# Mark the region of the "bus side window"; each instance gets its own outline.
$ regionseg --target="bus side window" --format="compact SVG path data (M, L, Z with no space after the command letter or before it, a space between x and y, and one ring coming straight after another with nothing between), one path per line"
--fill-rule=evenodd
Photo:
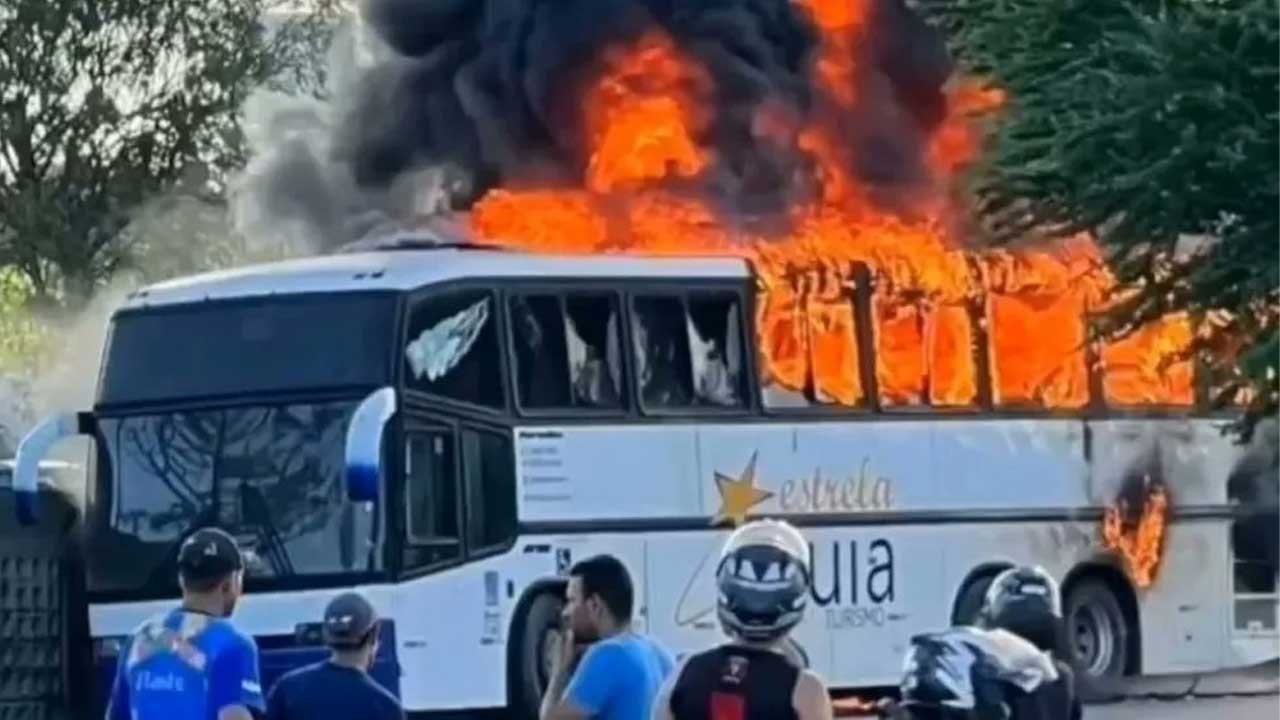
M512 295L509 304L513 333L513 344L516 361L518 396L521 408L536 409L579 407L596 408L617 408L622 406L620 349L617 300L612 294L583 294L565 295Z
M744 370L741 310L737 296L730 293L691 293L688 299L688 330L695 395L699 404L726 407L738 407L745 404Z
M504 407L504 401L495 307L490 292L471 290L433 296L416 304L410 312L409 333L404 353L407 388L493 409Z
M601 294L568 295L565 300L566 338L574 405L601 408L617 408L622 406L622 366L619 318L619 310L616 296Z
M520 406L524 408L552 408L569 406L570 387L564 321L559 297L554 295L512 295L509 303L517 377L517 390Z
M635 346L636 368L642 402L647 406L655 408L690 407L693 397L692 374L688 331L686 325L686 316L682 300L677 296L636 296L633 307L633 339Z
M461 436L466 484L467 536L469 552L475 554L504 547L516 536L516 492L514 458L510 439L505 435L493 432L464 429Z
M407 541L405 551L405 563L407 567L427 567L461 558L461 534L459 530L458 495L458 480L454 460L452 437L446 430L412 431L407 434L405 464L406 486L405 490Z

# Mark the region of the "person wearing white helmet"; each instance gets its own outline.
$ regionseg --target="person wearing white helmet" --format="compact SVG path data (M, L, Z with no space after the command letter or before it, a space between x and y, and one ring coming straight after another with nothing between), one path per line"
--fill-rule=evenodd
M831 720L833 711L825 680L802 665L790 634L803 618L811 585L809 544L792 525L778 520L757 520L744 525L731 534L722 551L716 575L719 619L731 641L685 659L664 685L654 703L653 720Z

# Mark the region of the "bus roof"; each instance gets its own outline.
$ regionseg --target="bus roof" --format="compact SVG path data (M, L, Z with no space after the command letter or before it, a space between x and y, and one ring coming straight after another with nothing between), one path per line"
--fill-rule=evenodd
M372 290L408 290L457 279L493 277L516 278L684 278L741 279L750 275L746 260L728 257L641 257L637 256L545 255L503 250L447 247L430 249L377 250L334 254L261 264L175 279L148 286L129 294L121 309L235 298L286 294Z

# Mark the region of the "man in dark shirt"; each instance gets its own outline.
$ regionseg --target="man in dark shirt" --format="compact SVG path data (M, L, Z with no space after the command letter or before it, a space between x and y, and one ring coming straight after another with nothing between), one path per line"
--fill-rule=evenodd
M367 671L378 649L378 617L371 604L359 594L351 592L336 596L326 608L323 626L324 637L332 652L330 659L288 673L275 684L268 697L267 720L327 720L334 717L349 720L404 720L405 715L397 699L369 677Z
M988 590L978 623L985 628L1005 630L1027 641L1051 658L1057 677L1032 692L1013 696L1010 701L1013 720L1080 720L1083 714L1073 669L1065 660L1065 632L1063 628L1060 591L1057 583L1043 568L1024 566L1004 571L994 579Z
M1064 644L1059 586L1049 574L1039 567L1017 567L1001 573L990 584L976 628L963 626L913 637L901 686L902 702L883 704L882 716L914 720L1081 720L1082 710L1071 667L1059 657Z

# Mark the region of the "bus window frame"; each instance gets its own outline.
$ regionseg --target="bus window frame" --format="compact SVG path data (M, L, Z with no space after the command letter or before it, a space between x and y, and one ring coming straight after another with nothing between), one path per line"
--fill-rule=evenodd
M881 401L876 374L876 328L872 317L871 296L879 279L874 271L854 269L856 274L854 305L855 330L860 366L865 379L870 376L872 383L864 387L864 400L856 405L821 403L790 407L767 404L764 399L764 387L757 367L763 363L757 332L746 332L754 366L748 381L757 399L760 414L765 418L821 421L835 419L917 420L922 418L961 419L1076 419L1080 420L1126 418L1231 417L1234 408L1211 409L1199 389L1191 405L1154 404L1148 405L1121 405L1108 402L1103 391L1104 371L1097 357L1099 351L1091 341L1085 345L1087 400L1078 407L1053 407L1024 402L1014 403L997 403L996 377L991 373L993 363L990 331L990 304L984 298L975 301L971 316L974 331L977 396L971 405L937 405L927 402L916 405L886 405ZM747 293L753 327L759 293L758 274L753 265ZM1202 370L1197 362L1193 367L1194 381L1199 387ZM1090 329L1091 317L1086 313L1084 321Z
M601 420L662 422L707 417L719 419L820 421L838 419L863 420L974 419L1107 419L1119 417L1232 417L1233 408L1210 409L1199 393L1191 406L1113 406L1093 391L1101 382L1101 370L1095 362L1085 363L1090 385L1088 402L1076 408L1056 408L1024 403L997 404L991 365L988 304L982 301L974 329L980 362L976 370L979 390L977 402L968 406L906 405L882 406L877 387L859 405L815 404L798 407L766 405L760 370L763 361L755 325L759 290L755 267L743 278L634 278L615 276L571 276L479 275L420 286L403 292L393 366L393 380L407 401L483 421L510 424L521 419L577 423ZM624 388L628 401L625 408L522 408L516 396L516 373L510 344L513 340L508 304L510 293L565 295L578 292L612 294L621 299ZM645 294L678 295L705 291L735 293L740 300L747 401L742 407L720 409L708 406L677 408L649 408L642 403L635 363L632 327L634 297ZM497 304L504 407L487 407L409 388L402 357L414 306L433 295L467 290L486 291ZM872 377L876 361L874 327L861 328L870 320L866 301L854 301L860 363L869 363ZM869 273L869 281L861 292L874 292L874 273Z
M253 404L245 398L308 398L314 396L328 396L373 389L389 384L399 384L401 368L400 362L402 347L396 346L392 357L385 358L385 381L276 390L195 395L160 399L131 400L104 402L102 395L116 319L136 315L158 316L179 314L192 309L238 307L251 309L280 304L314 305L328 297L387 297L391 299L392 315L389 325L393 333L403 336L407 333L408 307L406 292L392 289L363 289L359 290L314 290L296 293L284 293L195 300L157 305L137 305L120 308L110 315L97 357L98 371L94 379L93 408L111 412L132 411L136 408L184 408L197 405L211 407Z
M463 421L458 424L455 442L460 451L463 450L462 433L469 430L479 435L487 434L500 436L506 439L511 458L512 482L514 521L510 535L501 542L488 545L472 547L470 540L470 517L468 512L470 495L470 483L465 473L466 454L463 451L460 501L463 524L464 562L472 562L508 553L517 543L520 535L519 488L519 464L515 452L515 438L513 428L483 424L470 421Z
M515 278L516 282L501 285L501 295L504 308L504 351L510 359L506 368L508 387L512 389L509 396L515 416L534 419L555 418L596 419L626 418L633 415L636 397L629 379L633 374L634 359L629 355L629 334L626 327L629 320L625 292L603 278L583 280L566 279L561 282L542 279ZM509 304L515 296L552 295L559 298L562 314L565 310L565 301L569 295L611 296L618 312L621 354L620 405L615 408L594 408L571 405L540 407L525 407L519 397L519 367L513 350L516 339L516 330L509 311Z
M405 416L396 439L396 452L391 454L396 458L395 476L395 496L402 506L401 512L396 513L398 526L393 530L396 541L396 560L393 575L397 580L406 580L436 573L465 564L468 560L465 515L463 508L464 479L460 470L461 450L459 419L417 413ZM431 543L417 543L410 534L412 506L409 502L408 471L404 460L410 437L415 434L426 434L443 433L448 435L453 454L452 473L456 488L454 510L458 531L458 552L455 557L431 563L409 565L405 560L406 550L431 546Z
M764 361L756 320L758 301L762 289L759 283L759 275L753 263L748 293L750 314L747 322L751 328L747 340L750 350L751 374L748 381L759 407L759 412L764 419L801 420L820 421L846 418L853 419L864 419L887 414L879 407L878 384L875 375L875 356L869 348L874 348L874 326L869 323L869 295L865 299L857 296L872 291L871 276L862 271L856 276L854 296L848 299L853 306L855 343L858 353L859 373L863 382L863 400L855 405L819 402L806 396L807 405L790 407L770 404L765 401L765 390L761 373Z
M381 450L384 470L379 476L380 494L376 501L375 534L382 565L381 569L332 572L264 578L247 572L244 579L246 591L253 593L290 592L300 590L339 588L347 586L392 581L399 571L400 551L398 536L401 532L399 514L391 508L393 493L398 492L400 484L392 480L403 475L402 446L394 453L393 438L403 439L403 433L386 433ZM318 391L288 391L226 397L211 397L93 405L95 417L115 419L133 416L176 412L193 413L251 407L297 403L357 402L375 387L368 386L341 386ZM96 428L86 462L83 523L90 524L106 521L96 513L107 511L101 503L114 501L112 490L100 487L103 472L114 472L105 445ZM177 589L150 585L141 589L119 590L86 590L86 596L92 603L134 602L168 598Z
M681 283L668 280L638 282L628 285L626 292L626 316L624 340L631 369L629 391L635 400L635 406L642 417L658 419L761 417L759 382L755 378L759 361L753 356L757 349L755 333L747 328L754 328L754 297L747 289L747 284L755 280L749 277L744 280L724 280L692 279ZM651 296L677 297L684 307L686 315L690 294L716 294L733 295L737 299L740 316L739 328L743 379L741 390L744 395L741 405L730 407L721 407L709 405L692 405L681 407L652 407L644 402L639 376L634 370L636 361L633 328L636 315L635 303L638 297Z
M510 352L504 340L504 328L507 324L505 301L498 278L473 277L421 286L406 292L394 355L395 382L406 400L413 398L424 400L433 406L456 411L465 415L478 415L484 417L511 417L513 407ZM410 327L413 313L417 306L436 296L472 291L487 293L494 306L492 317L498 340L498 382L502 384L503 402L497 406L487 406L417 389L412 386L405 365L404 352L410 341Z
M514 433L511 426L441 414L435 407L429 410L414 406L404 408L404 415L396 434L396 452L390 453L395 460L387 482L392 486L389 495L404 508L401 512L386 514L395 517L395 526L387 522L386 545L394 551L387 561L390 576L397 582L415 579L509 552L518 543L520 535L519 494L519 472L515 449ZM409 533L411 508L408 502L408 474L404 462L404 455L410 435L443 431L449 435L454 454L453 471L457 492L454 509L459 529L459 552L456 557L428 564L407 564L405 560L406 549L430 545L414 542ZM512 456L513 486L516 518L514 532L500 544L474 548L469 541L470 521L468 515L469 489L464 467L465 460L462 439L463 430L506 436Z

